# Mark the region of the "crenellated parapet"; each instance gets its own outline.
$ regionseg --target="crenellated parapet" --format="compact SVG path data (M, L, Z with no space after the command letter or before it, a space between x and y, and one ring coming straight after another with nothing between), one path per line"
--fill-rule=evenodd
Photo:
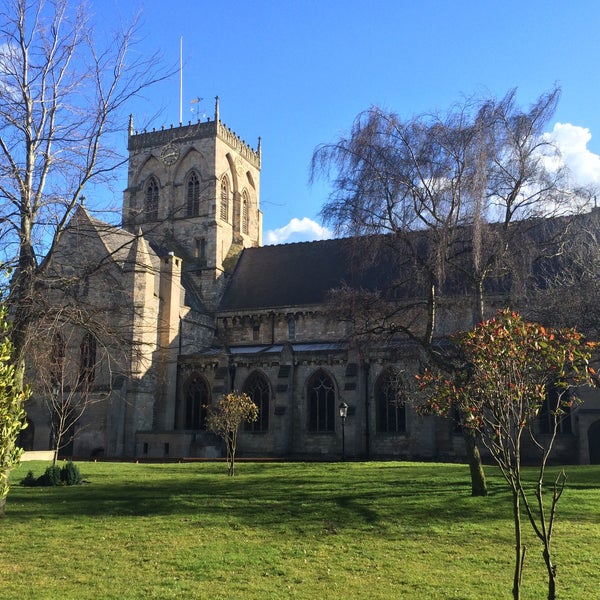
M128 150L131 152L139 152L150 149L157 148L169 143L188 141L215 137L217 129L216 123L212 121L198 122L197 123L184 125L176 127L172 126L168 128L163 127L159 130L153 129L150 131L134 132L130 132L128 143Z
M217 137L224 142L257 169L261 169L261 142L259 137L257 149L255 150L219 119L202 121L198 120L195 124L190 121L187 125L164 127L158 130L154 129L147 131L138 132L134 130L132 117L130 119L128 145L129 152L136 153L162 147L171 143L175 144L188 143L202 139L208 139ZM215 114L218 118L218 110Z
M223 123L219 120L217 130L217 136L243 157L251 164L255 167L259 169L261 168L261 153L260 138L256 152L236 134Z

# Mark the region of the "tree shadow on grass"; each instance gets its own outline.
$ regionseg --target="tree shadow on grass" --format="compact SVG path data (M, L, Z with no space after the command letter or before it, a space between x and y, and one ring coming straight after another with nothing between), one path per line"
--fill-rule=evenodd
M447 524L449 520L475 522L479 519L504 518L511 516L509 498L501 481L492 481L488 498L471 498L467 470L430 465L406 466L398 462L394 468L383 468L375 463L345 465L335 464L306 464L264 465L247 462L240 467L240 474L234 478L227 477L219 465L186 465L185 469L176 468L171 474L166 466L153 470L154 465L141 465L140 476L124 481L116 464L114 478L88 476L90 483L82 486L47 488L12 488L9 505L9 517L15 521L42 517L47 519L84 516L103 518L168 516L204 521L234 520L240 526L268 528L304 528L309 524L332 522L337 526L357 528L377 526L383 530L399 521L406 527Z

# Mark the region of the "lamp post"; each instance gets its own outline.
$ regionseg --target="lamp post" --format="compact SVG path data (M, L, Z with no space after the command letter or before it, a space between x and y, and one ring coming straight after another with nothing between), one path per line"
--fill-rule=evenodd
M347 416L348 406L346 403L342 402L339 406L339 415L341 419L342 429L342 461L345 461L345 421Z

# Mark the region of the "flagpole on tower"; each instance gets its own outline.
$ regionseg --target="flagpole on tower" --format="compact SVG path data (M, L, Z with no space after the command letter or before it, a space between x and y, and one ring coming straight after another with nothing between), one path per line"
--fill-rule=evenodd
M183 102L182 98L183 92L183 77L182 54L182 50L183 38L184 37L180 36L180 70L179 68L180 73L179 106L179 123L181 127L183 120Z

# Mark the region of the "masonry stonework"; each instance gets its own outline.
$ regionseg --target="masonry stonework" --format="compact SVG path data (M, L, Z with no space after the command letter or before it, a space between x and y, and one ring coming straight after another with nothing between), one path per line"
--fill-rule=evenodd
M348 239L263 247L260 201L261 144L253 149L221 122L217 98L213 119L161 130L136 132L130 124L128 181L124 196L121 228L97 221L81 206L62 239L52 268L80 279L75 294L85 306L95 306L106 328L97 337L109 349L97 363L91 394L94 400L76 426L71 452L76 456L148 459L213 458L223 455L222 443L205 427L206 407L214 404L220 395L234 389L248 392L260 407L259 422L241 431L238 451L245 456L326 459L346 457L460 460L465 454L461 436L450 421L418 415L414 405L420 401L412 383L423 364L418 348L408 339L382 342L354 340L350 323L333 317L326 299L330 290L352 282L363 285ZM584 404L570 415L569 426L557 443L557 460L600 463L600 399L595 391L586 390ZM43 391L37 391L28 406L32 449L48 448L52 430ZM439 335L472 325L472 310L463 298L454 298L439 307ZM75 328L65 356L76 371L81 356L80 332ZM343 426L337 410L341 403L348 404L348 415ZM375 285L391 274L375 273ZM414 309L406 307L405 317L415 319ZM101 340L111 330L119 335ZM55 304L68 301L57 294Z

